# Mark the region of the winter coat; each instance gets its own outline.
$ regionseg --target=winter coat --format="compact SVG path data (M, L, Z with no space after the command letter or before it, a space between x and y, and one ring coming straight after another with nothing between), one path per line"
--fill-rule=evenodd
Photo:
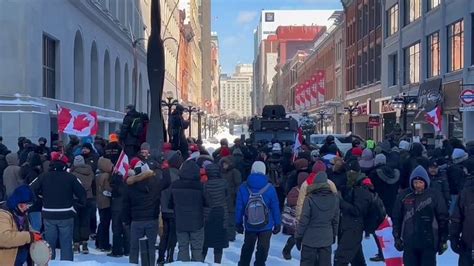
M93 171L92 170L91 166L87 165L82 165L75 166L71 169L71 173L76 177L78 178L86 192L87 199L92 199L93 197L92 188L92 184L94 180L95 176Z
M222 178L226 180L228 184L229 197L228 198L228 212L235 212L236 201L238 189L242 182L242 177L239 171L235 167L233 160L229 156L220 160L219 163L221 171ZM229 166L227 169L222 168L225 161Z
M362 180L365 179L365 175L361 173L349 171L348 176L348 183L354 184L352 186L348 186L346 193L342 194L340 198L341 219L339 224L341 232L351 230L362 234L364 227L364 220L368 213L370 204L373 197L371 193L367 187L361 185Z
M339 216L339 201L337 196L332 192L327 183L318 183L311 185L308 189L308 195L304 203L302 213L297 228L295 236L296 239L302 239L302 244L313 248L328 247L333 244L338 232Z
M292 208L296 208L297 204L298 204L298 200L300 189L303 183L305 182L309 175L307 172L300 172L298 175L297 181L297 185L291 189L287 196L287 203L286 205Z
M300 218L304 202L307 196L307 188L313 184L316 177L316 173L312 172L309 176L302 184L299 190L298 201L297 200L296 212L296 216L298 220ZM331 191L335 194L337 194L337 190L336 186L332 181L328 179L327 183L329 184Z
M97 207L99 210L102 209L110 208L111 204L111 197L103 195L105 191L106 193L111 193L112 191L110 184L111 173L112 173L114 166L110 159L104 158L106 157L101 157L98 162L98 168L100 172L96 177L96 197Z
M99 155L93 151L91 151L88 155L82 154L82 155L84 159L86 164L91 166L93 173L95 174L97 170L98 166Z
M127 113L124 118L123 121L120 131L120 137L119 135L120 140L124 145L128 145L139 146L140 144L139 136L135 136L131 133L131 129L134 119L139 118L141 114L136 111L137 110L132 110Z
M276 187L284 186L285 184L285 180L283 174L283 169L282 165L283 163L282 156L276 153L270 156L266 162L266 165L267 175L269 179L270 183Z
M110 182L109 182L112 189L111 208L112 212L121 212L123 209L123 199L127 185L123 179L123 176L119 174L113 174L110 178Z
M394 203L397 197L400 181L400 173L398 169L393 169L388 166L384 165L379 165L368 175L374 187L375 192L376 192L384 204L384 206L388 216L391 217Z
M10 153L6 155L6 160L8 164L8 165L4 171L3 176L3 184L5 185L6 191L6 196L9 197L13 193L16 188L25 183L25 182L22 178L20 171L22 169L18 166L19 160L18 162L18 157L16 153Z
M104 149L104 157L111 160L113 164L116 164L119 158L122 149L121 145L117 142L111 142L107 144Z
M287 178L285 186L285 194L288 194L292 188L298 186L298 175L302 172L309 173L309 172L308 168L309 164L308 160L304 159L297 159L294 163L294 167L295 169L287 174Z
M437 251L440 243L445 243L448 239L448 211L445 201L439 192L429 188L430 181L428 175L424 176L420 173L422 170L422 166L418 166L413 172L410 177L410 188L399 194L395 203L392 214L393 228L393 235L395 239L402 239L404 244L405 249L414 249L419 248ZM412 180L416 177L422 177L427 185L427 188L420 194L416 193L412 185Z
M171 215L175 212L174 211L173 209L169 208L170 199L171 195L171 186L175 181L179 180L179 170L175 168L169 168L170 180L169 184L167 186L163 186L162 189L163 189L161 193L161 211L163 215Z
M344 167L339 168L341 169L328 169L327 171L328 175L328 179L332 181L335 185L338 191L344 192L346 190L347 182L346 169L345 171Z
M212 164L206 167L206 172L209 180L204 185L204 191L208 206L204 208L205 232L205 239L204 246L211 248L224 248L228 247L227 231L228 217L227 203L228 191L228 185L226 180L221 178L219 166L215 164Z
M128 177L127 182L128 185L125 190L123 205L123 213L124 223L129 225L133 221L146 221L157 220L159 216L160 206L160 193L159 180L152 170L147 170L137 175Z
M207 204L204 195L203 187L200 181L200 175L199 168L195 162L191 161L186 161L182 166L179 172L180 179L171 184L171 196L169 206L169 208L174 209L176 220L176 232L194 232L204 227L204 219L203 215L204 211L204 206Z
M460 194L453 213L451 216L451 221L449 229L449 234L451 242L457 241L461 240L467 250L474 245L474 226L473 228L474 220L474 178L470 178L466 180L464 189L462 190Z
M454 164L450 166L447 170L447 178L448 178L450 194L453 195L458 195L459 193L462 189L464 185L465 180L467 171L463 163L459 163L461 164Z
M189 126L189 122L184 119L183 116L182 112L178 112L175 110L172 114L170 118L171 133L172 137L171 143L172 143L173 150L180 150L183 156L183 157L187 158L188 146L184 130L185 131Z
M437 191L441 193L446 202L446 203L448 207L451 200L449 185L449 183L446 175L444 172L440 172L435 176L429 175L431 181L430 184L430 188Z
M31 243L34 241L33 234L29 232L28 221L25 215L24 220L25 222L24 229L20 231L16 222L15 223L14 214L4 205L0 206L0 251L1 265L14 265L18 254L19 248L26 245ZM29 249L27 245L25 248Z
M26 184L31 184L42 172L41 166L41 162L38 154L37 159L34 155L35 158L29 162L24 163L21 167L20 173L21 177L25 183ZM32 212L40 212L42 208L42 199L38 197L37 196L34 205L30 207L28 211L31 213Z
M269 211L268 223L265 227L261 228L253 228L246 223L244 223L245 215L245 211L250 195L248 190L252 191L252 193L256 193L266 186L269 182L268 181L268 177L262 174L254 173L249 176L246 183L242 184L239 188L237 199L235 218L236 218L236 224L244 224L247 231L252 232L260 232L271 231L274 226L281 226L281 215L279 205L279 201L276 192L275 187L271 186L264 192L262 196L267 207Z
M65 171L67 166L61 162L53 162L48 173L45 173L41 175L30 184L30 187L37 197L42 195L43 203L42 215L44 219L61 220L73 218L75 214L74 203L74 195L77 199L77 204L84 206L86 202L86 192L78 179L73 175Z

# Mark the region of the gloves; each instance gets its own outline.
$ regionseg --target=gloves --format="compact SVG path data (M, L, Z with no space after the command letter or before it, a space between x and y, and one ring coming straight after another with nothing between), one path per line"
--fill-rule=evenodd
M395 247L399 252L400 250L400 252L404 250L404 246L403 242L400 238L396 238L398 239L395 239Z
M108 197L112 197L112 193L108 191L105 190L101 193L105 196Z
M448 248L447 242L445 241L444 241L440 243L438 250L438 255L442 255Z
M451 243L451 249L457 254L461 254L465 249L464 245L460 239L455 239L457 240L452 239L450 243Z
M301 251L302 243L302 239L300 238L296 238L295 241L296 246L298 251Z
M42 240L42 237L40 233L36 232L30 232L31 243Z
M243 224L237 224L236 227L236 232L239 234L243 234L244 232L244 228Z
M273 228L272 234L273 233L275 235L279 233L281 230L281 225L275 225Z

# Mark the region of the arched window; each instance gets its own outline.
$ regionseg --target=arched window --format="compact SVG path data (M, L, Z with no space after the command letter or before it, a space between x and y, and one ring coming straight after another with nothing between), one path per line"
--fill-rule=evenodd
M78 30L75 35L74 46L74 101L80 103L84 103L84 54L83 43L81 34Z
M112 106L111 87L111 75L110 62L110 58L108 50L105 51L104 60L104 107L107 108L111 108Z
M115 85L114 89L115 95L115 110L117 110L118 111L123 109L121 102L122 89L121 82L121 77L120 62L118 56L115 61Z
M104 104L99 104L99 98L98 77L98 56L97 47L95 41L92 43L91 52L91 69L90 67L91 75L91 82L90 86L91 94L90 92L91 101L91 105L100 107Z
M126 62L124 69L125 67L124 74L124 99L125 105L132 103L131 94L129 74L128 65Z
M137 104L138 108L140 111L144 111L143 105L144 99L144 94L143 90L142 77L141 73L139 74L138 89L138 97Z

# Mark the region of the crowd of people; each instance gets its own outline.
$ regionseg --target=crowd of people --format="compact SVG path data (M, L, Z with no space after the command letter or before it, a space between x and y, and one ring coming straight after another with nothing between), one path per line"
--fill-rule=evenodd
M67 146L57 140L48 148L46 139L40 138L37 144L23 137L18 139L18 152L12 152L0 143L1 198L6 200L0 207L0 257L11 265L22 265L29 261L28 244L43 239L52 247L54 260L56 248L60 249L60 260L73 260L76 253L89 254L88 241L95 240L95 248L113 257L128 256L130 264L139 264L140 252L146 252L150 265L181 261L205 261L209 249L213 249L215 263L222 263L223 253L236 238L236 234L245 234L238 265L249 266L255 251L255 266L265 265L271 244L271 236L282 233L289 236L281 257L290 261L295 246L301 253L300 265L366 265L362 242L364 237L373 237L379 251L370 261L384 261L382 245L374 233L384 220L391 218L396 249L403 252L403 261L406 266L436 265L436 255L442 255L447 249L449 240L453 251L459 255L459 265L472 265L474 207L474 143L463 143L456 139L446 140L442 147L434 148L424 142L414 143L404 140L387 139L377 144L371 140L364 143L354 140L352 147L345 155L338 149L333 136L328 136L322 148L304 144L295 155L292 146L275 140L262 145L246 140L236 139L232 146L226 139L220 140L221 147L210 155L199 141L187 140L184 148L182 133L176 133L179 141L164 144L161 158L154 158L147 143L139 140L139 130L133 127L136 122L134 117L129 117L119 134L112 133L108 139L70 136ZM123 148L129 156L129 171L124 174L114 170ZM145 246L139 244L143 236L148 240ZM338 243L332 260L332 246ZM128 115L139 117L130 109ZM178 255L173 254L177 245ZM109 234L111 227L112 243Z

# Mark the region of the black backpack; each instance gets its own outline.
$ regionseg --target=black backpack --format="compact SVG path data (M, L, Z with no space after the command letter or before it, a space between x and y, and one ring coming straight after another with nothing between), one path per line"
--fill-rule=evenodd
M371 233L375 232L378 228L383 222L387 214L383 202L376 192L370 194L372 195L372 196L366 216L364 218L364 231Z
M280 163L270 163L269 166L269 174L268 172L270 182L276 187L279 187L283 182L283 180L282 167Z
M130 129L131 127L130 133L135 137L140 137L143 133L145 129L145 125L144 120L142 115L140 113L140 115L134 118L133 117L132 123Z

